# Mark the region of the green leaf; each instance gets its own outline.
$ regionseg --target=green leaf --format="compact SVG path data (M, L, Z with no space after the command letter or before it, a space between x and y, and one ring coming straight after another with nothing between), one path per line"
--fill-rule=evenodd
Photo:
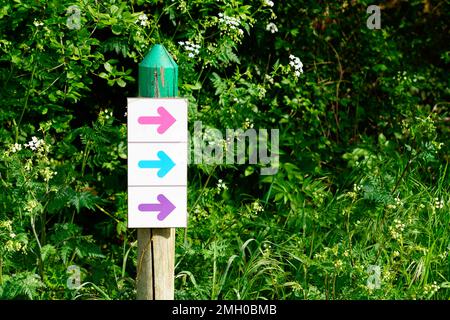
M114 24L111 29L113 33L113 34L118 35L120 35L121 34L123 30L123 26L120 24Z
M112 73L113 68L112 67L110 63L109 62L105 62L104 65L105 70L109 72L110 73Z
M382 72L388 70L387 66L383 64L378 64L372 67L372 69L376 72Z
M52 245L50 244L46 244L48 245L44 245L41 250L41 257L42 261L46 261L48 257L55 255L57 252L56 248Z
M82 192L80 193L76 193L69 202L71 204L75 207L78 213L79 213L81 208L86 208L92 210L95 208L95 204L98 202L99 198L90 192Z
M116 80L117 84L121 87L125 87L126 86L126 82L122 79L120 78Z
M248 166L245 170L245 171L244 175L247 176L248 176L254 173L254 171L255 171L253 166Z

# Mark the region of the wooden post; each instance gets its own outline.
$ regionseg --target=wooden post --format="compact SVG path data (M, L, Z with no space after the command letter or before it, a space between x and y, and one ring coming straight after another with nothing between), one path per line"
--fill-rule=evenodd
M137 284L137 300L174 300L174 277L175 255L175 228L162 228L148 229L142 228L138 230L138 239ZM178 66L163 45L158 44L153 46L142 62L139 65L139 96L156 98L161 97L176 97L178 93Z

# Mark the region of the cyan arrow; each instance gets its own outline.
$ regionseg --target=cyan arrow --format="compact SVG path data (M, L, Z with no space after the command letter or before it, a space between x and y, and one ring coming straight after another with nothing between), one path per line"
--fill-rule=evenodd
M156 216L158 220L162 221L176 208L164 195L160 194L156 197L159 203L153 204L141 204L138 206L138 210L142 212L158 212L160 213Z
M163 177L175 166L175 164L167 154L163 151L159 151L157 154L159 160L143 160L139 161L138 166L143 169L148 168L153 169L155 168L159 169L157 173L158 177L162 178Z

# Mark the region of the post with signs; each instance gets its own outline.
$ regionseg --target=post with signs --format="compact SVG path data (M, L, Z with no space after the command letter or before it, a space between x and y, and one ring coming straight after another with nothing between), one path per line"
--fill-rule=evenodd
M178 67L163 45L154 45L139 66L139 97L128 99L128 228L138 228L137 300L174 300L175 231L174 227L186 227L187 219L187 101L183 99L176 99L178 88Z

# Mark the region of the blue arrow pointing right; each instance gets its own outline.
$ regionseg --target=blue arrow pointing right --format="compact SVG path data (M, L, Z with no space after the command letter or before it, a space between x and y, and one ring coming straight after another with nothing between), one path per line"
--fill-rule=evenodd
M157 173L158 177L163 178L175 165L175 164L169 156L163 151L159 151L157 154L159 160L143 160L139 161L138 165L139 167L144 169L148 168L153 169L159 169Z

